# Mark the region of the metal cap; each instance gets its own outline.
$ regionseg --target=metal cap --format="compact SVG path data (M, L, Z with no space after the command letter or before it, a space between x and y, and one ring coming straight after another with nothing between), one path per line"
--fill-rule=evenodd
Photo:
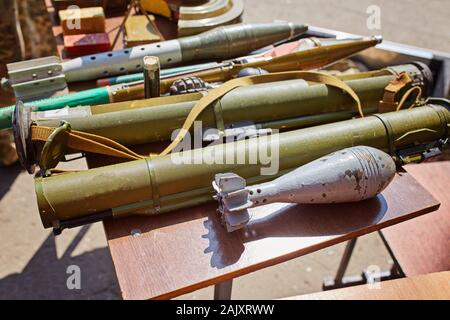
M10 79L8 79L4 77L0 79L1 88L5 91L10 90L11 88L11 84L9 80Z
M143 59L144 70L145 69L149 71L155 71L160 69L160 64L159 57L153 56L145 56Z
M422 62L418 61L414 61L410 63L415 66L419 69L423 76L424 80L424 90L427 96L431 95L433 87L434 81L432 72L428 65Z
M268 74L269 72L264 69L258 67L258 68L247 67L240 70L237 75L238 78L243 77L259 75Z
M30 130L32 121L31 120L31 106L26 106L19 100L17 102L13 113L12 124L14 140L20 163L26 169L28 173L33 174L35 169L36 158L33 146L31 140L31 132Z
M305 33L308 29L308 25L304 24L288 22L291 32L290 34L290 38L292 38L301 34Z
M382 43L383 39L384 38L380 35L374 35L373 37L372 35L372 39L377 41L378 44Z

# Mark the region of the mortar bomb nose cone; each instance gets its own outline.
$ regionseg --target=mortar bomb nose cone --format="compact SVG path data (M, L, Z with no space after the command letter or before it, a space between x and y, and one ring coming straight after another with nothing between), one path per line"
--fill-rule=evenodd
M294 23L290 22L289 25L291 29L291 37L293 37L304 33L308 30L308 26L306 24Z

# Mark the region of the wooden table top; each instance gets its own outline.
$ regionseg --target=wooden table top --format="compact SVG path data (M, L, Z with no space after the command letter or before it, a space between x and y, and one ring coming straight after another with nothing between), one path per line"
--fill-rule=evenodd
M156 216L137 216L114 220L105 221L104 225L120 288L124 299L171 298L301 256L352 238L410 219L437 209L440 204L421 185L408 174L397 177L383 193L376 198L353 204L314 205L273 204L253 209L253 221L244 229L228 234L220 223L216 213L216 205L213 201L209 204Z
M424 275L381 282L377 284L380 287L368 287L368 285L361 285L353 287L333 290L316 293L297 296L286 298L289 300L450 300L450 271Z
M442 203L439 210L425 216L383 230L382 233L393 252L404 273L409 276L429 273L450 270L450 161L443 161L441 162L424 163L416 165L410 165L405 167L407 171L425 187L434 197Z

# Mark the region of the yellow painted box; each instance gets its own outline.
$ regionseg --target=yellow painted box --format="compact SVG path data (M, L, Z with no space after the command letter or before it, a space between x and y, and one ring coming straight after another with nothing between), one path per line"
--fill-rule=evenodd
M158 30L155 25L154 20L154 16L148 14L148 16L152 22L151 24L144 15L135 15L128 18L125 24L125 28L126 38L125 36L126 47L130 47L135 46L162 41L161 36Z
M59 15L64 35L87 34L94 33L105 33L105 16L104 11L102 7L89 7L87 8L83 8L71 9L63 10L59 11Z

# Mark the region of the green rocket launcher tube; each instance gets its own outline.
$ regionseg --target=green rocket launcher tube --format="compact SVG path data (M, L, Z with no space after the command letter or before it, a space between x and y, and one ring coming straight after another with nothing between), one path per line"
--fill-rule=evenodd
M302 34L308 30L307 25L287 22L275 22L273 23L247 24L238 24L219 27L197 35L118 50L83 56L62 62L60 66L67 82L85 81L115 75L124 75L130 73L143 71L142 60L144 56L159 56L162 68L205 60L219 60L235 58L279 41L291 38ZM65 98L56 98L44 99L36 104L42 104L42 111L46 108L56 109L66 105L71 106L81 105L85 103L94 104L110 102L107 95L111 88L88 90L81 94L76 93ZM0 129L6 129L11 127L11 119L14 107L10 106L0 110ZM127 95L127 100L136 99L131 95ZM32 65L32 60L26 62Z
M141 99L141 91L132 83L126 84L120 84L90 89L59 96L33 101L25 102L24 106L32 106L34 111L47 111L60 109L66 107L98 105L112 102L117 94L127 95L127 99ZM15 106L9 106L0 108L0 130L10 128L12 123L12 115L15 109Z
M92 105L105 104L110 102L110 92L109 87L100 87L56 97L43 99L25 103L23 104L33 106L36 110L43 111L62 108L66 106L83 105ZM12 115L14 111L15 105L0 108L0 130L10 128L12 123Z
M173 82L181 77L196 76L207 82L222 82L238 76L240 70L249 67L260 67L270 72L278 72L296 70L308 70L323 67L331 63L373 46L382 41L378 36L367 39L349 40L314 40L310 38L303 39L305 46L299 51L270 58L257 55L242 57L220 63L204 65L178 67L161 71L161 93L168 93ZM144 84L142 79L135 81L136 82L119 84L81 91L62 96L26 102L25 105L33 106L33 110L40 111L59 109L64 107L89 106L144 98ZM15 106L10 106L0 110L0 129L10 128L12 115ZM122 76L123 77L132 77L132 75ZM181 73L184 69L188 73Z
M214 107L204 110L198 119L204 128L216 128L217 112L225 125L251 121L266 128L285 129L298 128L352 118L358 114L351 97L339 89L322 84L313 85L301 80L289 80L236 88L217 101ZM71 123L71 129L103 136L125 145L132 145L169 140L173 130L180 128L189 113L201 95L196 94L160 98L98 106L87 106L68 109L66 115L59 117L46 119L45 115L33 113L31 117L38 126L59 127L63 118ZM432 80L431 72L424 64L411 64L396 66L376 71L341 77L355 92L359 97L366 114L377 112L379 103L383 98L386 86L400 74L404 72L411 76L412 82L399 92L399 96L413 85L421 87L424 92L431 86ZM179 103L179 99L191 100ZM40 151L37 145L36 153L38 156ZM77 112L83 115L76 117Z
M159 157L132 161L83 171L36 178L35 185L39 211L44 227L53 227L57 233L65 228L88 223L110 217L118 217L133 214L153 214L171 211L211 201L213 193L211 182L217 173L232 172L246 179L248 184L260 183L274 178L322 156L347 147L358 145L370 146L387 152L401 160L412 155L407 150L416 153L425 144L424 151L437 141L448 138L448 132L450 121L449 102L445 100L446 107L430 104L408 110L381 114L277 134L265 139L261 137L175 153ZM259 161L249 162L250 154L258 154L258 150L278 150L277 174L262 175L262 168L268 167ZM212 154L220 155L221 161L207 164L203 161ZM224 161L245 155L245 162ZM272 149L272 138L278 143ZM176 164L173 159L185 159Z
M126 90L135 84L132 82L143 83L143 73L138 74L125 75L116 77L117 81L112 80L112 83L104 83L104 86L96 88L84 90L60 96L25 102L24 106L32 106L34 111L45 111L58 109L66 107L87 106L91 106L111 103L116 102L114 98L117 92L128 91L125 100L140 99L142 95L141 90ZM184 71L191 71L215 66L219 63L207 63L197 65L180 67L161 70L161 78L172 76ZM12 114L14 113L15 105L0 108L0 129L7 129L11 128L12 120Z

